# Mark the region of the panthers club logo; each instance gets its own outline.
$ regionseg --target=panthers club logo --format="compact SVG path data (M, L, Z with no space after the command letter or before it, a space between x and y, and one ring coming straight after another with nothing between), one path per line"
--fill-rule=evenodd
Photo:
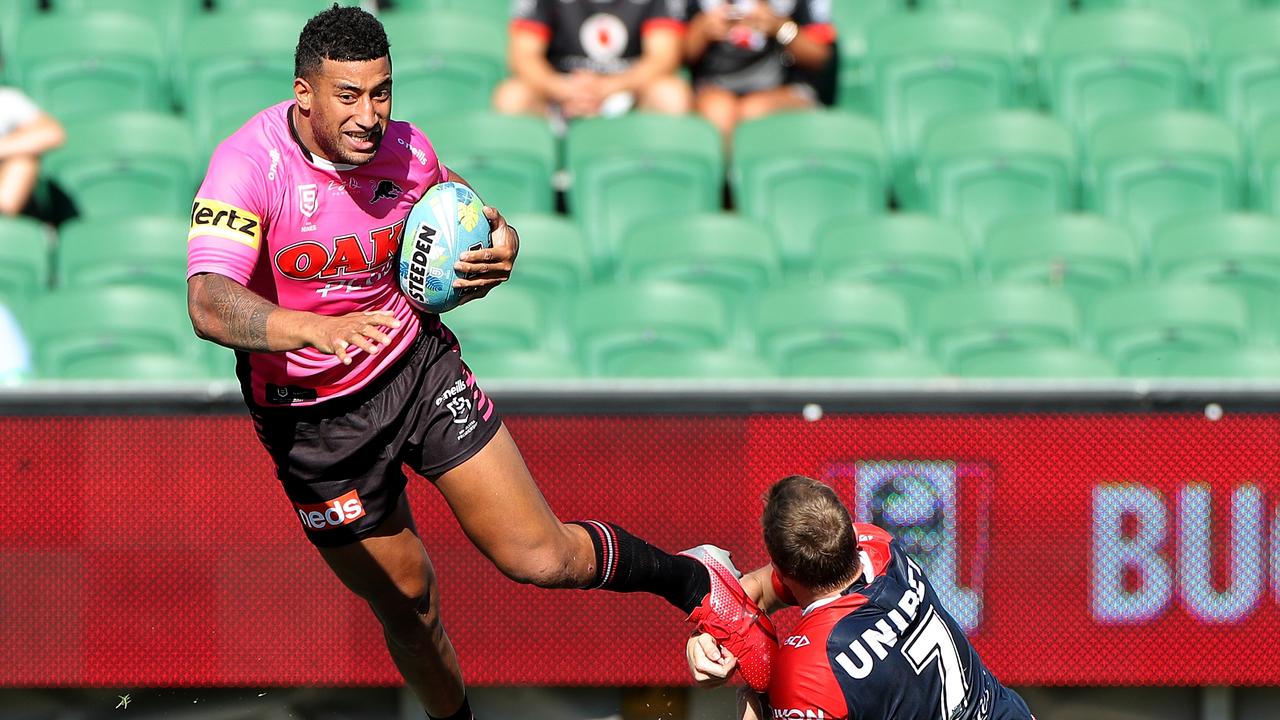
M385 199L394 199L399 197L404 190L391 180L380 180L377 185L373 195L368 204L374 204L379 201Z

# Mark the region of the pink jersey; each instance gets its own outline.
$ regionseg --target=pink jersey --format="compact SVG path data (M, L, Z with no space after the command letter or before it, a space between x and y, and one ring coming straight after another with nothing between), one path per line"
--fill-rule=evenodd
M408 122L390 121L374 161L362 166L336 165L311 154L302 145L291 122L291 101L265 109L218 146L193 206L188 251L188 276L205 272L225 275L282 307L334 316L357 311L387 310L401 320L400 328L387 331L391 341L375 356L351 346L351 366L311 348L279 353L249 353L252 400L261 405L308 404L351 393L368 384L406 351L419 331L419 320L397 287L396 261L408 212L427 189L448 178L427 138Z

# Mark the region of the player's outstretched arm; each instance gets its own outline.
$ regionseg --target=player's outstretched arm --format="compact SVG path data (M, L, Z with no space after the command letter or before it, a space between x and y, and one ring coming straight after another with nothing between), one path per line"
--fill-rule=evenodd
M747 594L764 613L769 614L791 604L777 595L773 586L771 565L766 565L743 575L740 581Z
M195 332L200 337L234 349L255 352L276 352L312 347L327 354L335 355L345 364L351 364L349 351L352 345L375 355L389 339L381 328L398 328L401 322L387 311L359 312L333 317L283 308L268 301L234 280L215 273L199 273L188 279L188 309Z

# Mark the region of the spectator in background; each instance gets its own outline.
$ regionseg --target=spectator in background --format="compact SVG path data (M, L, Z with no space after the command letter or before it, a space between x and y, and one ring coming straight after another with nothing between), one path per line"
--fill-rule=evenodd
M26 95L14 88L0 87L0 215L10 216L17 215L26 207L38 176L40 156L62 144L65 136L62 127L54 118L40 110Z
M738 121L756 118L778 111L812 108L819 104L815 80L832 59L835 30L830 18L831 0L693 0L693 14L684 43L686 60L692 67L696 109L722 132L728 142Z
M495 89L494 108L505 113L551 114L567 119L600 115L614 116L633 108L675 114L690 112L692 105L690 86L677 74L681 62L686 0L516 0L511 27L509 53L512 76Z
M32 368L30 350L26 339L19 324L5 304L0 301L0 384L9 384L19 382L30 377Z

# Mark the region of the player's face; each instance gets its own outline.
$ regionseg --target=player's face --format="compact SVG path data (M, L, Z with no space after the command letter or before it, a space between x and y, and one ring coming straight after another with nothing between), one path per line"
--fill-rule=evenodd
M311 138L302 137L315 143L313 149L332 162L359 165L372 161L378 149L388 122L391 108L391 65L388 57L365 61L342 61L324 60L322 68L313 78L295 80L295 92L301 109L302 123L309 125Z

